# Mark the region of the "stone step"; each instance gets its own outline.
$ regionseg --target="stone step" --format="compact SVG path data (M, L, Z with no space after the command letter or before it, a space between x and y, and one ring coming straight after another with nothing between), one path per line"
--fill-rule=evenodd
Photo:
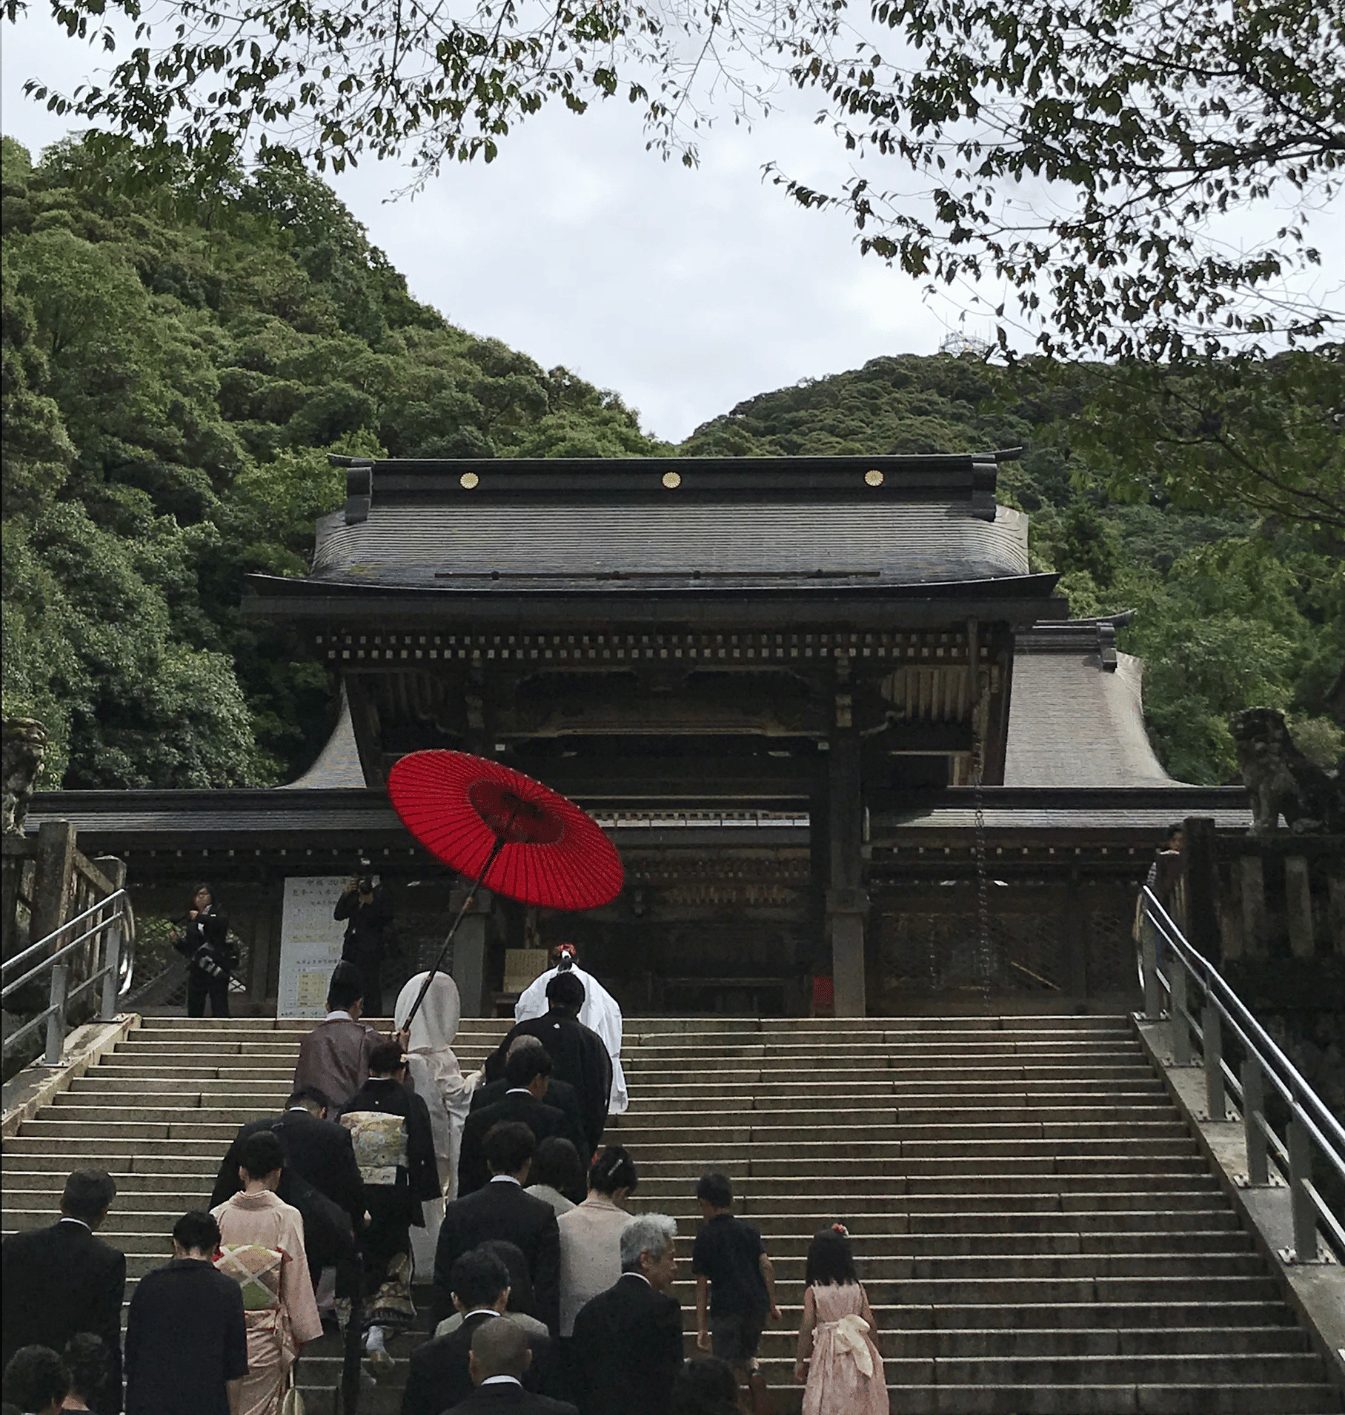
M1036 1256L1067 1255L1138 1255L1148 1258L1205 1254L1236 1256L1251 1252L1246 1237L1223 1230L1209 1231L1084 1233L922 1234L863 1233L852 1230L852 1246L866 1274L898 1276L900 1266L911 1259L929 1257L992 1257L1030 1252ZM100 1231L102 1237L124 1252L162 1251L162 1238L182 1211L201 1205L204 1195L194 1195L175 1210L160 1206L155 1209L114 1212ZM816 1229L804 1232L766 1234L766 1245L773 1259L805 1259ZM6 1208L0 1216L0 1225L6 1232L45 1227L54 1220L50 1209ZM678 1253L689 1260L695 1230L688 1224L678 1242ZM154 1242L148 1251L143 1238L152 1234Z
M987 1383L1001 1385L1079 1385L1097 1383L1232 1385L1237 1382L1308 1384L1322 1372L1316 1355L1291 1351L1155 1352L1135 1354L1070 1354L997 1356L981 1352L970 1357L914 1355L883 1350L888 1387L900 1391L912 1386L935 1385L957 1387ZM771 1385L786 1385L792 1380L793 1356L785 1345L789 1335L783 1333L760 1353L760 1370ZM334 1386L340 1374L341 1356L316 1354L305 1356L305 1379L320 1385ZM688 1332L685 1347L688 1357L696 1352ZM1015 1332L1021 1344L1027 1333Z
M1225 1385L1184 1382L1104 1385L1089 1380L1085 1383L1020 1386L982 1385L888 1384L893 1409L905 1415L1083 1415L1336 1415L1342 1408L1336 1389L1323 1383L1269 1384L1241 1381ZM769 1366L766 1371L774 1415L798 1415L802 1404L802 1387L779 1384L792 1377L792 1362ZM361 1415L400 1415L402 1391L398 1383L363 1390L360 1403ZM312 1415L335 1415L335 1401L329 1390L305 1385L309 1377L300 1364L298 1382Z
M890 1389L892 1408L906 1415L1076 1415L1243 1415L1336 1415L1342 1408L1334 1399L1333 1387L1317 1386L1098 1386L1033 1387L966 1387L910 1386ZM401 1415L401 1388L366 1389L360 1400L361 1415ZM770 1388L773 1415L798 1415L802 1407L802 1387ZM306 1388L299 1379L309 1415L336 1415L335 1397L329 1392Z
M1026 1254L978 1254L970 1256L912 1257L885 1255L866 1270L865 1284L872 1301L894 1303L934 1301L930 1293L947 1290L950 1300L969 1300L974 1295L986 1296L1004 1284L1035 1284L1083 1300L1095 1290L1104 1297L1103 1285L1135 1284L1138 1292L1145 1284L1190 1283L1181 1296L1196 1296L1196 1288L1214 1293L1219 1283L1252 1284L1247 1297L1267 1295L1256 1283L1269 1283L1261 1257L1250 1253L1056 1254L1038 1252ZM127 1253L128 1271L140 1275L166 1260L167 1232L126 1234L119 1246ZM782 1256L774 1259L778 1283L803 1285L804 1257ZM695 1300L689 1277L682 1287L683 1301Z
M1216 1315L1224 1303L1261 1305L1280 1302L1278 1287L1268 1275L1207 1273L1202 1259L1187 1262L1192 1271L1142 1275L1118 1273L1068 1276L999 1274L974 1276L866 1276L865 1287L877 1315L881 1308L909 1308L920 1313L918 1329L930 1329L929 1308L983 1306L1023 1308L1023 1320L1009 1325L1039 1327L1044 1319L1031 1314L1043 1308L1061 1305L1084 1306L1096 1311L1100 1304L1203 1304L1205 1325L1216 1324ZM128 1296L131 1281L169 1260L167 1235L159 1246L128 1255ZM686 1263L671 1290L688 1313L694 1310L695 1289ZM781 1274L777 1263L777 1280L790 1296L802 1288L802 1260L783 1260L797 1265L797 1273ZM933 1267L966 1260L927 1260L925 1265ZM898 1326L909 1326L899 1314L895 1319ZM1156 1313L1153 1325L1161 1325L1161 1313ZM1079 1324L1097 1325L1097 1318Z

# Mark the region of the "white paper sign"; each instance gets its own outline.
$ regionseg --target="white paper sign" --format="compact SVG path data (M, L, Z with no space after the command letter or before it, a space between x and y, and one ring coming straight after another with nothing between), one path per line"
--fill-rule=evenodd
M333 918L334 907L348 881L345 877L290 877L285 880L282 920L277 1016L281 1018L320 1019L326 1015L326 995L332 973L341 956L346 924Z

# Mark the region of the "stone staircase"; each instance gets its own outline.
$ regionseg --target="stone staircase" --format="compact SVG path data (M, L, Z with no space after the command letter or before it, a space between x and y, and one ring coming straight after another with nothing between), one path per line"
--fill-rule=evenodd
M633 1102L608 1135L632 1148L642 1175L635 1208L663 1209L678 1218L684 1257L699 1221L692 1193L701 1170L721 1167L735 1179L741 1213L761 1227L775 1263L784 1323L764 1336L761 1358L781 1415L798 1410L801 1392L790 1382L806 1249L816 1228L841 1218L848 1226L879 1326L894 1410L904 1415L1325 1415L1345 1405L1141 1050L1126 1017L759 1020L716 1018L628 1019L624 1060ZM287 1092L303 1024L150 1018L3 1146L5 1231L51 1222L67 1169L84 1162L110 1169L120 1190L103 1235L128 1253L131 1283L167 1258L173 1219L206 1200L221 1154L239 1123L278 1109ZM331 1411L341 1356L332 1337L307 1352L299 1373L313 1415ZM477 1067L506 1027L501 1020L466 1020L457 1046L465 1071ZM396 1415L401 1391L391 1384L364 1391L365 1415ZM677 1289L693 1329L694 1288L685 1262Z

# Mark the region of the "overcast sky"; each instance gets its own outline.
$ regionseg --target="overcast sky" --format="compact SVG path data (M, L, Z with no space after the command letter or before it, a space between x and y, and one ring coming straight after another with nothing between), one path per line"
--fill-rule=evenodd
M707 136L695 171L646 153L636 108L614 101L579 117L551 107L506 139L494 164L451 165L416 198L387 199L407 181L396 164L368 164L333 181L339 193L420 299L476 334L496 337L550 367L561 363L597 385L617 390L639 412L648 431L673 441L752 394L855 367L880 354L933 353L950 331L989 336L991 321L973 318L964 326L952 302L924 296L917 282L859 253L846 215L804 211L761 178L764 163L788 156L791 174L835 186L838 149L811 121L816 99L796 96L752 131L723 125ZM36 151L64 134L66 124L23 96L22 80L37 74L68 92L99 58L40 16L4 28L0 96L3 130ZM1345 249L1345 217L1339 208L1316 231L1323 250Z

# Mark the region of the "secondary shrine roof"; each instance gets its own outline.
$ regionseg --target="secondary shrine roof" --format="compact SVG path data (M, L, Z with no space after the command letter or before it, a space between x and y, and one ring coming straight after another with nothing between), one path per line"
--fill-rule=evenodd
M1016 634L1004 777L1005 787L1159 787L1179 785L1158 762L1145 727L1141 692L1143 661L1116 650L1116 629L1130 621L1129 613L1105 618L1039 624Z
M262 595L448 593L481 596L586 592L628 595L811 591L968 599L1047 599L1057 577L1029 573L1026 516L994 502L998 465L1017 451L972 455L770 458L677 458L445 461L336 459L347 472L347 505L319 522L313 568L305 581L250 576Z

